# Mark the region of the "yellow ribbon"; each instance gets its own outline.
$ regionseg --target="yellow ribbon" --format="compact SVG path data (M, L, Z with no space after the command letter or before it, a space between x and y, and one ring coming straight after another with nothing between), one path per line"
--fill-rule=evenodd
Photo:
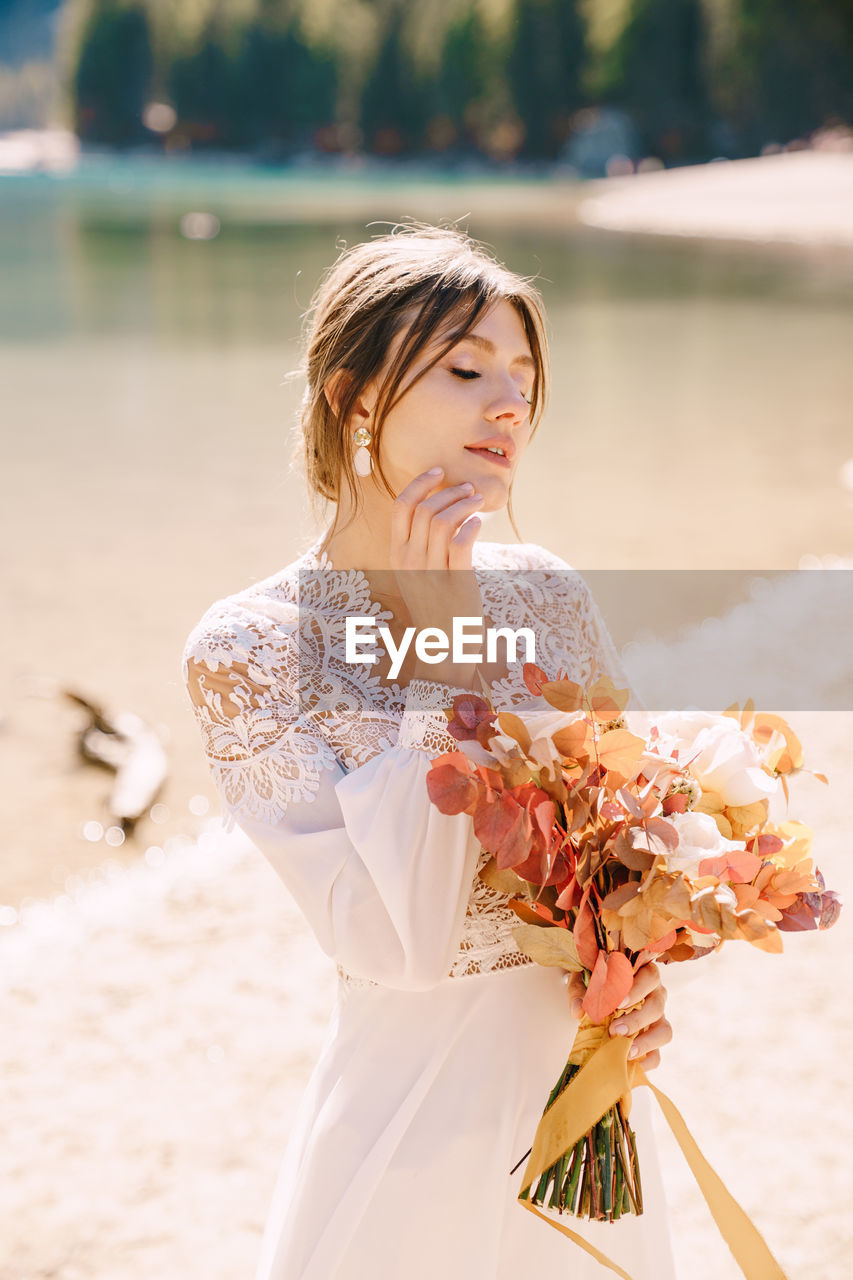
M564 1154L570 1150L621 1099L626 1119L630 1108L631 1090L639 1084L650 1087L685 1157L720 1232L747 1280L788 1280L756 1227L701 1153L681 1115L668 1096L651 1084L640 1063L627 1060L632 1037L606 1035L599 1026L591 1026L583 1020L571 1052L585 1060L573 1079L544 1114L538 1126L518 1197ZM519 1203L572 1240L624 1280L632 1280L629 1274L579 1235L542 1212L528 1200L519 1198Z

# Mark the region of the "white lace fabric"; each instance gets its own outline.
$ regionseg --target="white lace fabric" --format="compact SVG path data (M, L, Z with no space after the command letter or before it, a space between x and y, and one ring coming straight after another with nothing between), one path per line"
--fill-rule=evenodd
M297 807L312 804L326 770L353 771L391 747L426 752L431 758L459 747L447 730L444 708L461 689L438 682L413 679L407 687L382 683L367 664L346 663L343 622L346 616L389 618L371 599L366 576L358 570L334 570L317 543L282 571L210 606L183 646L181 668L213 778L224 805L228 829L243 818L273 828ZM609 673L620 687L629 687L619 657L584 579L565 562L534 544L509 545L477 542L473 557L486 614L498 626L531 626L536 634L536 663L553 676L562 668L571 679L584 683L595 669ZM516 945L511 932L519 917L476 874L472 884L456 957L447 976L459 979L532 962ZM522 677L523 660L508 664L508 675L491 686L493 705L501 711L530 696ZM351 986L373 986L371 979L349 974L338 964L340 979ZM489 860L481 850L477 871Z

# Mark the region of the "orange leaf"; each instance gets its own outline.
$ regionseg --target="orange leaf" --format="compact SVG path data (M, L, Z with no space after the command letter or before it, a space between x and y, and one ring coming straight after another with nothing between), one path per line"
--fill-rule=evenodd
M548 703L560 711L571 712L579 711L583 704L583 690L580 685L566 679L555 681L547 681L541 684L541 694Z
M733 885L733 891L737 899L739 909L750 908L755 908L759 900L759 891L753 884L737 883Z
M767 713L761 713L756 716L751 732L754 740L762 745L769 743L775 731L785 742L774 754L768 763L772 769L781 774L792 772L802 767L803 757L801 742L788 723L780 716Z
M630 690L626 688L619 688L608 675L602 675L597 679L589 690L589 698L592 708L594 719L605 722L619 718L630 697Z
M709 874L717 876L721 880L726 880L736 883L750 883L754 880L761 868L761 859L754 854L744 851L736 851L716 857L706 858L699 862L698 871L700 876Z
M443 814L454 815L471 810L479 795L479 788L470 771L470 763L462 752L451 752L437 758L432 764L426 780L428 794L431 801Z
M564 727L551 735L554 745L561 757L574 760L586 759L590 755L587 746L587 738L589 726L585 720L578 720L572 724Z
M601 1023L614 1012L622 1001L629 993L633 985L634 975L630 959L620 951L607 954L599 952L582 1005L583 1010L594 1022Z
M640 882L633 879L612 890L606 895L601 904L602 909L607 909L613 911L618 911L620 907L635 897L640 890Z
M510 795L503 794L490 803L479 805L474 814L474 832L483 847L496 858L498 868L502 870L522 863L530 853L532 828L528 812Z
M662 937L648 943L646 949L653 952L658 953L668 950L676 941L676 930L673 929Z
M529 754L531 739L527 727L519 717L509 712L502 712L497 716L499 728L502 732L516 741L525 755Z
M764 799L748 805L740 806L727 806L726 811L732 830L734 839L741 839L766 821L768 813L768 801Z
M595 929L593 912L588 903L588 889L584 892L574 925L573 933L579 958L588 970L592 970L597 962L600 953L597 934Z
M542 684L548 682L548 677L546 673L534 663L530 662L524 662L522 670L524 683L530 692L536 696L540 696Z
M626 729L615 729L603 733L598 745L598 755L600 763L612 774L620 776L617 785L622 786L636 771L636 765L645 747L644 740Z

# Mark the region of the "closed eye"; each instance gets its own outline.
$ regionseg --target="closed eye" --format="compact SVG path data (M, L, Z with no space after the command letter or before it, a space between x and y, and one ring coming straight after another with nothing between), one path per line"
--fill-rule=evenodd
M452 367L450 371L452 374L464 380L470 380L478 378L482 376L478 371ZM532 389L526 396L522 391L522 396L528 405L532 405L533 393Z

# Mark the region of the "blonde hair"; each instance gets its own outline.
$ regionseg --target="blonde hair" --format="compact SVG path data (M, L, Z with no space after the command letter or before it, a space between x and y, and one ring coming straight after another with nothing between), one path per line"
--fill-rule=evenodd
M344 249L323 276L305 316L304 353L300 370L306 382L299 418L296 454L302 457L313 503L319 497L339 504L342 484L347 484L357 513L361 503L353 465L353 445L347 425L352 411L365 387L382 372L393 339L408 326L397 356L378 391L372 431L373 469L390 497L397 497L380 466L379 448L385 417L405 393L397 394L407 372L432 339L448 331L447 342L412 382L432 368L475 324L479 316L498 300L507 300L520 316L535 364L530 417L533 432L541 419L549 392L549 352L543 301L531 277L523 277L507 269L481 244L456 228L409 222L395 227L391 232ZM324 385L340 370L347 370L334 409L325 395ZM511 510L511 486L507 510L515 534L521 539Z

